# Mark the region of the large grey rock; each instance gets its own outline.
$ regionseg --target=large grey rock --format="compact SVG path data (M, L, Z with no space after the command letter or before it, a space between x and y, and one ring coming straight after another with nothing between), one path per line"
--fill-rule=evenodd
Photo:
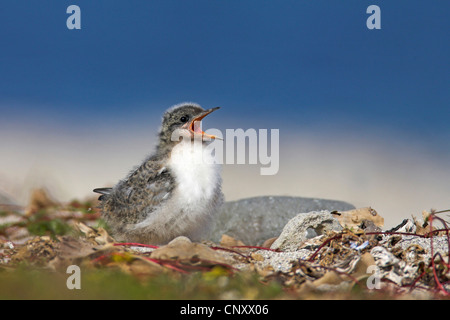
M323 234L328 231L334 230L335 231L341 231L343 228L335 217L327 210L316 211L303 214L299 214L290 220L285 226L281 234L274 242L271 247L271 249L279 249L283 251L295 251L307 240Z
M298 214L307 212L324 210L335 211L345 211L355 209L353 205L345 202L332 200L308 198L280 196L265 196L250 198L225 203L220 213L217 218L210 237L214 242L218 242L224 233L244 242L246 245L261 245L265 240L279 236L287 222Z

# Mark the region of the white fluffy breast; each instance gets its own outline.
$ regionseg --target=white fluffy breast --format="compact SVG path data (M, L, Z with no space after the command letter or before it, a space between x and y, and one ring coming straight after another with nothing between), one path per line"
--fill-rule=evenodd
M201 207L207 204L208 200L213 197L217 186L220 181L220 167L214 163L214 157L209 149L200 143L182 142L173 148L168 165L175 178L177 183L177 187L175 191L178 199L182 202L183 207L187 209L191 208L195 210L201 210Z
M165 165L175 179L176 187L171 192L164 196L167 200L155 210L149 213L146 219L130 227L130 231L134 234L141 234L152 243L165 243L177 236L184 235L195 241L200 240L203 234L207 232L212 220L213 216L221 202L221 193L220 186L221 182L220 171L220 166L213 162L214 158L209 149L204 147L193 145L189 142L180 142L172 151L170 158Z

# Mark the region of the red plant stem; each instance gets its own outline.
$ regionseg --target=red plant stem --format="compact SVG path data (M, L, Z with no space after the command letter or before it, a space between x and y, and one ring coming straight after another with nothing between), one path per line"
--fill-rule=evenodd
M148 257L141 257L144 259L158 264L162 266L164 266L168 268L172 269L181 273L188 274L188 272L184 270L180 269L176 267L164 260L150 258Z
M439 252L435 254L434 257L436 257L434 258L439 257L444 264L448 267L450 268L450 265L446 262L445 261L441 254Z
M114 246L134 246L143 247L152 248L156 249L159 248L158 246L145 244L137 243L114 243Z
M378 232L367 232L364 234L369 235L404 235L415 236L424 238L428 236L424 235L419 235L414 233L398 232L394 232L380 231Z
M329 238L322 243L311 256L307 261L310 262L312 262L321 249L326 245L333 240L338 239L344 236L344 234L339 234L339 235Z
M102 255L92 260L91 262L96 263L96 262L100 262L109 256L106 255Z
M450 295L440 282L437 275L436 270L436 268L434 260L435 260L433 242L433 237L431 237L430 242L430 248L432 259L432 261L431 259L433 273L436 284L438 287L440 291L446 295ZM432 222L434 218L434 214L430 215L430 230L432 230Z
M447 237L448 255L448 261L446 264L448 268L450 264L450 238L449 233L450 229L448 228L447 223L444 219L434 216L437 214L435 213L449 212L450 210L442 210L444 211L435 212L433 216L433 217L437 219L443 224L445 229L440 229L443 231L445 231ZM445 261L441 256L442 262L443 260L445 264Z
M176 261L171 265L175 265L181 268L182 268L195 271L210 271L211 269L207 267L201 266L186 265L181 263L177 261Z
M410 291L409 289L410 293L415 287L416 289L416 284L426 273L426 268L424 268L423 272L415 279L411 285L409 285L410 287Z
M385 232L381 231L377 232L368 232L364 234L368 235L403 235L414 236L424 238L428 238L434 233L443 232L447 232L447 234L450 230L445 228L443 229L439 229L433 230L428 232L423 235L413 233L399 232Z

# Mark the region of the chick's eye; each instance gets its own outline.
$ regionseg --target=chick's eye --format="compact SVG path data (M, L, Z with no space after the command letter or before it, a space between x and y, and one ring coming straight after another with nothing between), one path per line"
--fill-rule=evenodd
M184 123L188 121L188 117L186 116L182 116L180 119L180 121Z

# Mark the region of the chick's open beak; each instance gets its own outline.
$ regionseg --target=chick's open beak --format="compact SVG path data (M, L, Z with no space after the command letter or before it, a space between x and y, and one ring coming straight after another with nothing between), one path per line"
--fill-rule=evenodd
M218 109L220 109L220 107L217 107L206 110L192 120L189 125L189 130L194 134L200 134L203 136L201 137L206 137L210 139L216 139L217 137L213 135L206 134L205 132L201 130L201 120L209 114Z

